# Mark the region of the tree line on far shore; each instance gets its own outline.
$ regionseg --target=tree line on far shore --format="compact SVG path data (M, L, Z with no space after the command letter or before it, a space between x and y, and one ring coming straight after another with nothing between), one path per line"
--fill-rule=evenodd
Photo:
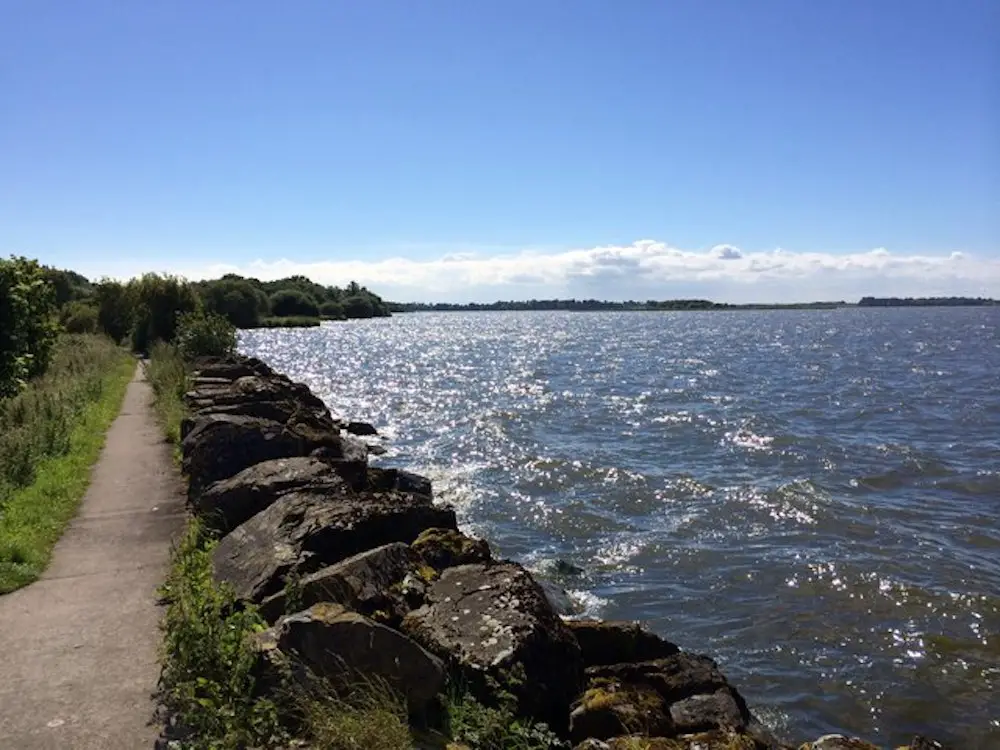
M185 332L193 336L232 338L235 334L225 329L269 326L318 325L321 319L340 320L390 316L390 307L382 298L354 282L345 287L323 286L301 276L266 282L231 274L211 281L191 282L176 276L149 274L125 282L107 279L94 282L75 272L47 267L25 257L0 258L0 398L14 394L29 380L45 372L58 333L105 333L117 343L127 343L136 352L147 352L155 341L175 342L179 323L186 320Z

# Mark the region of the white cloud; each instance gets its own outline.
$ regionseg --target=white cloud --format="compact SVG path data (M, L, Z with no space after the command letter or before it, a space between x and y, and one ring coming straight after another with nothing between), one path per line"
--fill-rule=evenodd
M525 250L506 253L451 252L435 259L417 260L401 257L376 260L310 262L257 260L243 264L206 264L195 267L163 269L195 279L216 277L227 272L271 280L298 273L322 283L342 285L354 279L390 299L421 301L456 301L559 297L638 298L705 297L721 301L788 301L830 299L854 300L863 295L949 295L1000 296L1000 258L978 257L957 251L947 254L896 254L884 248L845 253L775 250L749 252L730 245L718 245L708 250L682 250L654 240L642 240L629 245L547 252ZM119 276L135 272L123 269Z

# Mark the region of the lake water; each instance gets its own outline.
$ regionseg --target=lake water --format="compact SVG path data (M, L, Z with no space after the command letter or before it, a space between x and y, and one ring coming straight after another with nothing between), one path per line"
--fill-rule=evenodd
M422 472L433 478L438 496L454 504L465 527L488 538L498 552L553 578L569 591L584 615L641 620L682 647L714 656L764 721L797 741L832 731L853 732L889 747L922 731L963 748L1000 748L1000 308L640 313L425 313L295 330L243 331L240 348L308 385L340 415L372 422L382 431L389 453L377 461ZM554 564L558 559L580 567L582 574Z

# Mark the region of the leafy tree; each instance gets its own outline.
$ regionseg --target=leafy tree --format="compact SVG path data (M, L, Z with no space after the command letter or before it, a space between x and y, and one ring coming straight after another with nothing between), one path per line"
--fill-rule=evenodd
M357 294L356 295L347 297L344 301L344 309L345 313L348 318L372 318L375 314L375 307L369 294Z
M88 298L93 292L93 286L87 278L75 272L47 267L43 267L43 271L46 281L54 288L55 302L60 308L71 302Z
M98 323L101 329L117 342L121 342L132 330L134 314L133 306L127 287L119 281L105 280L95 285L94 294L98 311Z
M149 273L128 284L128 294L132 301L134 312L132 332L132 346L136 352L148 352L151 344L159 339L169 343L174 340L178 314L196 311L199 301L192 284L178 277Z
M51 284L47 283L43 270L37 262L21 257L12 257L8 260L0 260L0 397L11 395L21 388L25 381L44 372L49 362L58 330L55 314L55 295Z
M175 343L182 356L189 361L202 356L225 356L233 353L236 348L236 329L224 316L210 312L199 311L182 313L178 316Z
M306 316L315 317L319 315L319 308L314 299L302 291L295 289L283 289L272 294L270 299L271 311L273 315L278 317L299 316Z
M346 318L344 306L340 301L326 301L320 307L320 314L325 318L337 320L341 320Z
M63 307L60 315L63 326L68 333L96 333L99 327L97 306L80 300L70 302Z
M252 328L259 325L262 315L266 315L269 309L269 300L264 292L247 280L237 276L227 276L222 279L203 283L200 287L200 294L206 310L222 315L233 325L238 328Z

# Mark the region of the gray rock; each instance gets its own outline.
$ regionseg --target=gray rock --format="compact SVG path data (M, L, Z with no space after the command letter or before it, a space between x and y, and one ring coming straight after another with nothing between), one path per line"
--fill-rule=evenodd
M182 441L183 470L189 479L189 497L196 497L211 483L228 478L253 465L268 460L306 455L322 447L327 458L340 459L353 454L353 441L348 441L336 433L323 431L300 425L284 425L275 421L240 415L211 414L197 417Z
M426 527L456 527L453 509L435 506L426 497L401 493L354 493L347 495L327 496L304 492L296 492L284 496L225 536L212 553L216 580L230 583L240 599L257 602L282 590L289 576L301 578L363 551L394 542L411 543Z
M670 706L670 715L676 732L689 733L720 728L742 728L746 726L747 720L729 689L722 688L713 693L697 695L678 701Z
M428 496L432 496L432 487L431 480L421 475L400 469L390 468L369 468L367 480L369 488L380 491L394 490Z
M295 491L306 491L317 494L341 495L350 491L349 484L327 463L305 455L264 461L249 467L229 478L213 483L197 496L191 499L194 510L211 528L226 532L230 531L269 506L283 495Z
M840 734L831 734L823 736L812 742L808 742L803 745L801 750L879 750L878 746L857 738L850 738Z
M489 695L485 677L489 677L506 686L518 700L522 711L549 723L557 732L566 729L569 704L580 688L581 664L578 643L548 603L532 576L518 564L505 563L489 565L464 565L447 569L427 590L427 604L411 613L403 621L403 630L426 648L450 662L474 692Z
M405 697L411 713L422 714L445 685L445 669L440 660L400 633L335 604L321 603L282 619L269 631L257 638L262 649L276 648L296 665L291 673L299 672L327 680L334 689L350 691L352 687L375 679L383 680Z
M346 425L346 429L349 433L360 436L374 436L378 435L377 429L372 425L368 423L359 421L351 421Z
M566 622L579 642L585 667L630 662L647 661L666 657L678 653L679 647L642 628L637 622L580 620Z
M410 609L405 596L404 583L408 576L419 576L423 560L407 545L402 543L392 543L361 553L304 577L292 586L264 599L260 606L261 614L271 623L286 613L290 604L297 609L307 608L322 602L337 603L367 616L398 623Z

